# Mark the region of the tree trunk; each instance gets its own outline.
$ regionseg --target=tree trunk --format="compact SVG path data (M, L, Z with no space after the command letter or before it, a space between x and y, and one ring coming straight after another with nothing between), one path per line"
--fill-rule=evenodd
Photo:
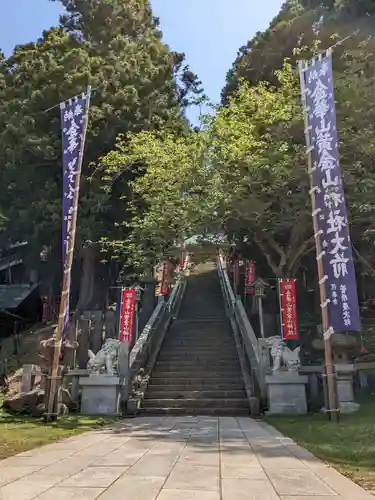
M285 265L285 253L281 254L281 248L275 245L272 247L273 253L270 249L272 245L269 244L272 240L270 236L267 237L267 239L263 239L261 236L255 235L254 240L265 257L270 268L273 272L276 278L280 278L283 276L283 272ZM279 258L279 264L277 264L276 260L273 255L277 255Z
M91 245L82 249L82 267L80 283L80 287L79 298L77 306L77 309L82 311L91 309L94 306L93 301L94 301L96 261L96 251L95 246Z
M287 277L294 278L297 273L303 259L305 257L315 250L315 238L313 237L304 242L295 250L291 256L286 269L286 273Z

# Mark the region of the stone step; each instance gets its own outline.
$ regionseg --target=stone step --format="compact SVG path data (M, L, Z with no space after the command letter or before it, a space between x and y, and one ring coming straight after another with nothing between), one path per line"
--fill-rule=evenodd
M173 337L166 340L162 345L162 350L175 349L180 349L182 350L188 348L192 350L196 350L200 349L204 352L206 351L210 352L215 351L224 351L228 350L231 351L236 350L236 345L234 341L226 339L205 339L193 338L189 339L185 338L179 338Z
M210 344L204 345L196 343L192 345L187 342L182 344L180 343L169 342L162 345L161 354L167 353L171 354L175 353L183 355L186 353L190 353L193 355L202 353L203 355L210 354L214 355L218 354L222 355L233 356L237 351L235 343L226 345L220 344Z
M164 354L158 358L158 362L163 363L184 363L188 364L193 363L200 363L200 362L204 364L209 363L216 363L220 365L225 363L232 364L236 365L238 362L238 358L236 354L230 357L219 354L195 354L189 353L183 354L175 353L171 353L169 356Z
M224 399L220 398L201 398L197 399L193 398L181 399L143 399L143 406L146 408L214 408L248 408L249 403L245 396L241 398Z
M165 378L172 378L176 377L181 378L206 378L222 378L241 377L241 371L239 366L237 370L234 366L231 370L221 368L216 370L210 370L200 367L192 367L189 371L189 367L182 367L178 370L176 369L170 370L165 367L160 367L152 372L152 377Z
M192 348L196 348L207 349L213 350L215 347L219 349L235 348L235 344L234 340L228 337L223 337L217 336L210 338L202 336L191 336L191 337L175 335L172 335L163 342L162 348L167 348L168 346L175 347L188 345Z
M227 330L228 329L221 327L214 328L210 330L203 328L186 328L188 329L177 327L170 330L168 337L175 337L177 336L180 337L194 338L195 337L199 339L210 338L228 339L228 340L233 338Z
M186 328L190 327L192 328L199 327L201 330L204 326L210 329L217 327L227 329L229 324L229 319L225 316L218 317L214 319L207 319L202 314L202 317L194 315L190 315L186 318L180 317L175 320L174 324Z
M172 392L197 391L233 391L244 390L244 384L242 381L234 382L219 382L207 380L206 381L198 382L195 380L189 383L181 383L177 384L174 380L168 382L164 384L160 384L158 380L151 380L148 389L153 391L160 392L167 390Z
M199 353L205 354L209 353L221 355L229 354L232 355L237 353L236 345L234 344L225 345L221 344L212 344L214 345L206 344L201 345L197 343L191 344L188 342L178 342L169 343L162 345L160 353L163 354L164 350L169 353L191 352L192 354Z
M194 357L191 359L187 359L183 357L173 359L169 358L165 360L159 359L156 364L156 368L169 367L191 367L204 367L202 368L210 367L215 371L223 367L230 368L237 365L236 359L223 359L211 357L209 358L200 358Z
M204 356L209 355L214 356L233 357L237 356L237 351L235 345L227 347L203 347L199 346L195 347L187 346L183 346L170 344L162 347L161 354L162 356L166 355L187 356Z
M192 347L211 348L215 347L222 348L227 348L235 345L234 340L228 337L212 336L213 337L198 336L174 335L166 339L166 340L162 347L166 347L169 345L188 345Z
M148 408L143 407L140 412L140 415L151 415L149 416L158 415L162 415L181 416L185 415L204 416L231 416L235 417L244 416L249 416L250 412L248 408L181 408Z
M212 341L206 340L199 341L199 339L193 339L189 340L185 338L186 339L182 339L172 338L174 339L169 339L162 345L162 349L185 348L194 349L211 350L209 351L218 350L235 349L235 345L234 341L230 341L224 340L221 341L217 339Z
M211 331L208 331L204 329L185 329L175 328L170 331L168 337L171 338L184 338L191 339L195 338L201 340L208 339L212 340L216 339L221 340L233 341L233 337L227 331L220 328L215 329Z
M153 399L157 400L162 399L194 399L192 400L201 399L239 399L246 398L246 393L244 389L234 390L219 390L215 389L209 390L203 390L199 389L191 390L173 390L169 387L166 387L165 390L156 390L155 387L150 387L146 394L145 399Z
M181 364L177 363L173 364L159 364L159 361L154 368L153 373L158 373L162 372L169 373L184 373L184 374L196 372L209 376L209 374L224 376L228 376L229 377L234 374L241 375L241 371L239 367L233 363L220 365L211 363L199 363Z
M143 403L142 414L155 415L224 415L233 416L249 415L249 404L246 394L235 343L226 313L219 282L214 266L208 265L209 274L192 275L188 280L186 292L178 318L174 321L166 335L149 383Z
M182 352L170 351L168 355L163 353L158 359L161 361L167 361L171 360L182 361L209 360L216 361L214 360L226 361L230 361L235 364L239 363L238 362L238 357L236 352L234 352L229 355L225 352L210 352L206 353L199 351L194 352L188 351Z
M215 317L207 317L203 311L201 315L195 314L189 314L187 313L186 317L180 316L175 320L174 324L194 327L195 325L200 327L205 326L209 326L207 327L218 325L228 325L228 318L224 314L218 315Z
M238 374L235 376L228 377L226 376L217 377L219 376L209 377L205 375L190 373L187 375L182 376L181 373L175 374L170 378L171 372L163 373L153 372L151 379L151 383L153 383L156 385L166 385L170 384L175 385L188 385L208 384L217 384L217 386L224 384L243 384L242 376Z

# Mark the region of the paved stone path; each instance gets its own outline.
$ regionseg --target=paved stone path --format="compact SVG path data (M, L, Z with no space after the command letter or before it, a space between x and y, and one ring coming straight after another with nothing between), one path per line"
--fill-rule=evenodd
M259 423L249 418L163 417L159 418L140 418L122 421L111 428L91 432L12 457L0 463L0 500L95 500L239 500L373 500L373 496L331 468L314 458L311 454L263 423Z

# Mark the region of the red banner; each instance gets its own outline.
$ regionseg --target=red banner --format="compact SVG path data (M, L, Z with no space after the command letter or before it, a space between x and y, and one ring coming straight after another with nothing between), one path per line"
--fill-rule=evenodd
M286 340L299 340L298 323L297 319L296 298L296 280L279 280L280 288L280 301L281 309L282 331L283 338Z
M181 269L184 269L185 259L185 253L183 252L181 252L180 256L180 260L179 264Z
M252 261L246 261L246 265L245 284L245 290L247 294L254 294L255 290L253 286L256 280L256 262Z
M160 294L163 295L167 295L169 290L169 285L167 279L167 267L166 263L163 263L162 282L161 280L160 287Z
M166 281L164 281L161 285L160 294L163 295L167 295L169 291L169 283Z
M128 341L129 345L133 344L132 343L133 329L134 318L136 299L136 289L122 289L121 296L120 328L120 342Z

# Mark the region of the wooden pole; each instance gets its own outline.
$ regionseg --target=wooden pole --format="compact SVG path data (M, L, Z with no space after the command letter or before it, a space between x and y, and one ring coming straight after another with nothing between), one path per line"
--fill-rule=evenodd
M261 337L264 338L265 338L264 325L263 306L263 301L262 296L259 295L257 298L258 298L258 303L259 317L260 329Z
M281 296L281 280L279 279L277 279L277 290L279 303L279 307L280 331L280 335L282 339L284 338L283 331L284 333L283 316L283 312Z
M73 199L73 206L72 223L70 237L68 241L68 245L67 254L64 272L57 328L56 330L52 366L50 378L48 402L47 411L44 420L47 422L57 419L56 402L57 383L63 331L64 327L66 306L70 289L71 273L73 258L77 221L78 204L80 183L84 151L88 122L88 117L90 101L91 87L89 86L87 91L86 112L82 138L81 151L80 151L77 171L76 186Z
M307 68L307 63L303 61L299 61L298 65L299 69L303 110L305 132L308 160L308 172L310 180L310 188L314 234L316 243L317 264L319 281L319 288L321 305L323 330L325 363L327 382L327 392L326 411L330 420L334 417L337 422L339 419L339 410L337 406L336 389L335 376L333 368L331 343L329 335L330 326L328 312L328 305L326 293L324 268L322 258L322 247L317 215L316 208L316 188L313 184L312 171L311 142L308 128L307 107L306 97L305 72Z

